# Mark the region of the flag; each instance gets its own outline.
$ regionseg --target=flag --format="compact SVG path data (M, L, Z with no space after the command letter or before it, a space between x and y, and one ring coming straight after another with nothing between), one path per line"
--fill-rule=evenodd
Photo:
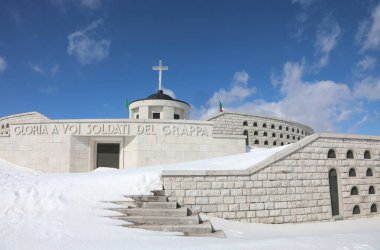
M223 111L223 106L219 98L219 112L223 112L224 110Z
M126 98L125 103L125 105L128 110L129 108L130 103L129 102Z

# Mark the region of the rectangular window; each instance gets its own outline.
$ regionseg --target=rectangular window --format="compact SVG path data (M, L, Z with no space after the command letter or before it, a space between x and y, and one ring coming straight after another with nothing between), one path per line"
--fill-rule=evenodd
M174 119L180 119L180 115L178 114L174 114Z
M160 119L160 113L153 113L153 119Z
M136 119L139 119L139 114L136 114Z

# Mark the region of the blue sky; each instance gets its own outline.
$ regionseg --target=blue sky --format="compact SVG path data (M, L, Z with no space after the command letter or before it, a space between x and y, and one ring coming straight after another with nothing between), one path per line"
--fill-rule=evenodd
M379 69L380 49L380 1L360 0L344 1L301 0L277 1L222 0L160 1L156 0L128 1L104 0L44 0L38 1L24 0L0 1L0 116L31 111L37 111L53 119L74 118L124 118L128 116L124 106L124 99L133 100L148 96L157 90L157 72L151 70L160 58L170 69L163 74L163 84L166 91L192 104L192 118L203 119L218 112L218 98L222 101L226 111L236 111L281 117L310 125L318 131L380 135L380 73Z

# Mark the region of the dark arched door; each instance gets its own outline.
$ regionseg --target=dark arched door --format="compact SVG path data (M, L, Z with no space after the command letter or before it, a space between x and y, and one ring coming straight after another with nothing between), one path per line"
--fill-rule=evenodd
M248 135L249 137L248 132L246 129L243 134L244 134L245 137L246 135L246 144L248 147L249 143L249 139Z
M332 216L339 215L339 201L338 186L337 173L335 169L331 169L329 172L329 178L330 194L331 202Z

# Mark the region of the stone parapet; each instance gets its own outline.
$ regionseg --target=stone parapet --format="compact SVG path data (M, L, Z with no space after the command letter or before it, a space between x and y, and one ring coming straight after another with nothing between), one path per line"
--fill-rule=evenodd
M374 204L377 208L380 203L380 137L351 135L329 134L316 134L305 138L261 162L245 170L215 171L163 171L162 179L166 195L172 200L188 206L195 211L206 213L212 216L248 222L273 223L286 223L324 221L333 220L331 204L329 177L329 171L334 168L338 175L339 210L341 216L345 219L373 216L378 214L370 210ZM354 159L347 159L346 155L348 150L353 151ZM329 150L334 150L336 158L327 158ZM356 170L356 176L352 177L348 175L352 167ZM351 191L354 186L358 189L358 195L351 195ZM367 150L371 154L371 159L365 159L364 155ZM353 214L353 210L356 205L360 210L360 214ZM367 176L368 169L371 169L372 176ZM374 193L371 194L369 190L372 185Z

